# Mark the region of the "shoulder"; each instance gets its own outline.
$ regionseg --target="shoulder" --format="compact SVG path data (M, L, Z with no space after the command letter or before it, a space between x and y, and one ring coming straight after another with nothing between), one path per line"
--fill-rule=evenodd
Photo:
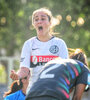
M57 37L54 37L53 40L61 43L65 43L66 42L62 39Z
M83 65L85 64L78 60L75 60L78 64L80 67L85 67L87 65Z
M36 37L33 37L25 41L23 47L28 47L32 46L33 42L36 41Z
M76 60L78 64L81 68L86 69L89 71L90 69L87 67L89 66L87 66L83 63L80 61Z

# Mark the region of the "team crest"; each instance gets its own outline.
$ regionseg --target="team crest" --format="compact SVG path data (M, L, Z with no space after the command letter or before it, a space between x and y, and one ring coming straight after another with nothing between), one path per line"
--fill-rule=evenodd
M59 50L59 49L57 45L54 45L50 47L49 51L54 54L56 54Z

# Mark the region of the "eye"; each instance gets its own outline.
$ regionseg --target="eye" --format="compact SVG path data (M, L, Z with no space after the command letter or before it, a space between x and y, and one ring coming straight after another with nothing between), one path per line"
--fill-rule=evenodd
M46 19L44 18L40 19L44 21Z
M33 19L36 21L38 21L38 19Z

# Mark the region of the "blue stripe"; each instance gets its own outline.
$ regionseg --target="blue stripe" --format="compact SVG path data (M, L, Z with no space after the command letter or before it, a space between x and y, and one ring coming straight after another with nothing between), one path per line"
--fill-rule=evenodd
M69 87L66 82L63 78L60 78L60 79L65 85L69 90Z
M75 78L75 74L73 70L70 68L72 67L67 64L67 67L70 72L70 73L72 77L73 80Z
M84 65L84 64L78 61L78 63L82 68Z

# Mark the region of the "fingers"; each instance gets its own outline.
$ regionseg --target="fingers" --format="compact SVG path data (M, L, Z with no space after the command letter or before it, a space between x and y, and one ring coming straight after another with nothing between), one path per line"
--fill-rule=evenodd
M21 67L19 71L18 70L18 74L20 78L25 78L23 77L29 76L30 73L28 68L24 67Z
M10 77L12 80L18 80L19 78L17 73L13 70L11 70Z

